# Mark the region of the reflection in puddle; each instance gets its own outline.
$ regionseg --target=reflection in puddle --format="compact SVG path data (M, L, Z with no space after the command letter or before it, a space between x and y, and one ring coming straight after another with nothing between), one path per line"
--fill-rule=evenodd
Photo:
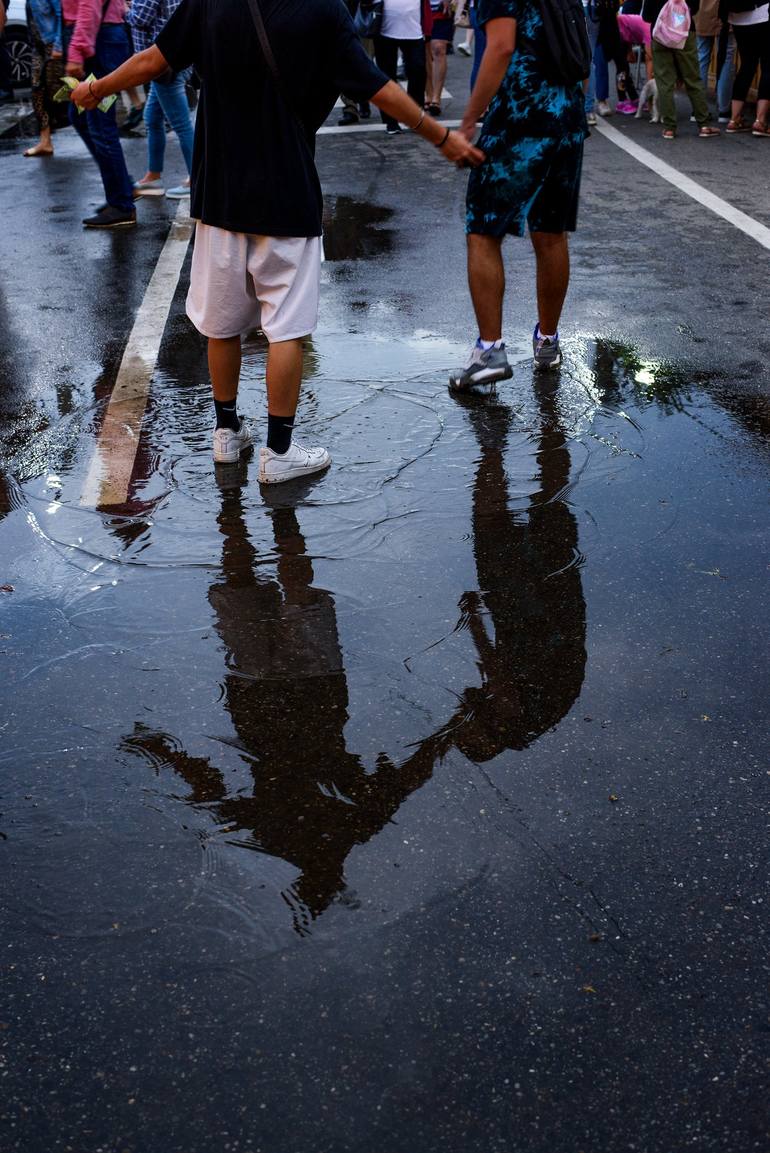
M568 442L557 421L553 395L539 391L537 424L529 460L535 471L533 495L522 513L511 509L504 460L515 417L510 407L498 402L468 406L468 417L480 450L473 485L472 539L477 572L473 587L459 596L459 609L473 644L477 669L453 715L444 718L407 758L395 763L382 748L371 768L348 746L349 690L333 595L318 586L295 507L281 502L269 514L276 559L274 573L262 570L247 524L242 492L233 474L221 488L222 501L217 520L222 539L221 576L211 584L208 595L228 663L223 702L237 736L237 746L253 777L253 789L232 791L215 757L189 756L181 738L136 723L123 747L145 756L154 767L169 768L189 785L188 804L209 809L217 825L226 826L228 844L254 849L295 866L297 877L282 893L297 932L304 935L328 905L346 895L345 862L354 847L366 843L391 822L407 797L426 782L454 747L472 761L485 762L507 749L523 749L562 719L579 695L585 667L585 611L577 549L577 521L562 497L572 470Z
M0 483L0 530L17 592L8 613L34 596L27 657L19 659L15 724L34 732L41 724L35 701L86 699L119 763L152 767L153 802L164 814L152 835L183 847L202 841L219 862L238 860L239 899L269 941L313 933L317 919L334 906L357 907L348 876L357 848L388 837L418 794L454 761L487 773L496 757L515 758L562 724L581 694L588 662L586 574L601 552L592 545L603 532L621 577L631 583L641 519L651 540L671 519L645 466L663 426L701 449L712 429L689 418L699 409L723 429L731 423L689 375L616 344L586 341L554 380L533 379L530 362L517 364L512 382L486 401L456 402L445 391L446 372L461 351L421 333L402 343L347 335L342 362L339 337L320 334L308 353L308 389L300 413L302 435L331 445L336 464L329 476L262 496L251 459L214 475L210 458L211 419L207 393L161 376L143 430L131 498L120 515L84 510L77 503L79 465L67 444L36 481ZM94 791L86 757L74 752L59 785L54 765L47 781L46 829L76 821L64 802L57 818L57 789ZM34 878L39 829L17 797L10 806L26 875ZM254 339L246 354L245 408L260 412L264 403L263 345ZM119 860L121 812L108 807L90 848L94 874L99 835ZM619 523L613 502L632 489L636 524ZM164 914L146 901L134 924L144 926ZM109 931L107 911L94 900L93 930ZM56 618L44 637L40 604ZM45 923L61 930L61 917L45 907ZM143 891L141 852L131 866ZM25 753L17 752L18 773L25 777ZM623 532L632 557L623 567ZM135 844L145 835L139 810ZM194 885L210 884L204 869Z
M347 196L325 197L323 221L323 244L325 260L332 262L372 258L391 251L393 240L393 230L380 227L392 218L394 210L355 200Z

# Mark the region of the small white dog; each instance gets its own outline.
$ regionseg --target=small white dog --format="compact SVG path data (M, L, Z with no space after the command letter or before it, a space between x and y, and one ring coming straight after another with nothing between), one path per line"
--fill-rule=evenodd
M637 110L635 114L636 118L640 118L649 101L652 100L652 109L650 117L650 123L659 123L660 119L657 87L655 79L651 79L646 82L640 94Z

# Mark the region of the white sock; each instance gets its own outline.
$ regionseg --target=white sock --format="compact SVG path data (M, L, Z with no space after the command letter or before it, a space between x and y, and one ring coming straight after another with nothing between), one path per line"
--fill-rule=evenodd
M541 331L539 324L538 323L537 334L537 339L556 341L558 338L558 331L553 334L546 334Z
M487 351L493 348L503 348L503 340L499 339L495 341L487 341L483 340L479 337L477 340L477 347L485 351Z

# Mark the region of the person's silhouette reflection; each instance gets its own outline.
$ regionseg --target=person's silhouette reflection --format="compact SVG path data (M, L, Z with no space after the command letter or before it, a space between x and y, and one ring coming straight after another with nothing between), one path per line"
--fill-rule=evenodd
M467 688L454 715L441 732L420 745L420 757L433 743L439 756L453 746L474 762L486 762L506 749L523 749L565 717L581 690L585 666L585 611L577 549L577 524L566 500L571 464L567 438L558 423L554 389L535 381L539 415L535 458L539 488L525 511L511 510L504 458L513 417L512 411L495 397L483 403L470 398L463 402L481 450L473 493L473 542L479 590L466 593L459 602L477 654L481 685Z
M465 690L454 716L398 766L382 754L371 772L347 747L348 693L332 594L313 585L313 569L293 507L277 507L271 513L276 555L274 572L257 554L245 524L240 487L224 493L218 521L223 538L222 575L208 595L229 657L224 700L254 779L252 795L229 794L223 773L207 758L190 757L172 737L137 726L125 745L170 765L190 785L190 801L209 806L235 839L237 830L249 831L241 842L294 864L300 876L283 894L293 911L295 926L300 932L345 890L344 864L354 845L366 843L391 821L406 797L429 779L436 765L454 746L473 761L485 761L506 749L521 749L559 722L577 697L585 669L585 609L576 557L577 526L561 492L569 482L570 460L566 439L555 421L553 398L541 396L536 460L541 487L525 515L509 509L504 454L513 415L499 402L469 407L469 417L482 451L474 488L473 527L479 591L464 594L461 603L477 653L482 684Z
M395 766L383 755L372 772L346 747L345 728L348 718L348 689L338 635L334 599L328 591L313 586L314 575L294 507L276 507L270 512L276 551L274 576L256 552L245 524L240 486L224 492L218 521L223 538L222 574L209 593L218 632L226 647L229 672L225 679L225 705L238 736L241 753L249 764L255 781L252 795L228 795L224 777L210 759L190 757L172 737L137 726L125 745L167 763L190 784L192 803L207 803L235 838L237 830L249 830L249 839L241 842L293 864L299 872L298 880L283 894L293 913L295 926L300 932L345 890L344 863L354 846L369 840L389 822L406 797L429 777L434 764Z

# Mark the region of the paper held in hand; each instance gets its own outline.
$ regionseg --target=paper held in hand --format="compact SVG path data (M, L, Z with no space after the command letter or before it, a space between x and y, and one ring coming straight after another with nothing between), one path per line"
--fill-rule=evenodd
M54 95L53 99L57 102L68 102L72 91L77 87L79 81L72 77L66 76L63 79L63 85ZM98 103L97 108L103 112L107 112L118 97L114 94L106 97ZM85 84L97 80L92 72L85 80ZM81 106L76 104L78 113L82 113L85 109Z

